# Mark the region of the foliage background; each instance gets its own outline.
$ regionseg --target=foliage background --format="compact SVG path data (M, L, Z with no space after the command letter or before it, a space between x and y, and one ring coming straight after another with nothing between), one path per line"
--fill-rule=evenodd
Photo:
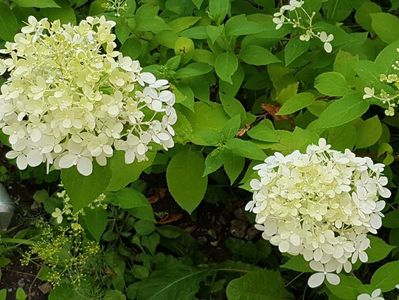
M54 183L61 179L76 211L84 208L102 193L106 193L110 208L106 211L98 209L86 213L81 221L88 238L99 242L102 248L101 263L95 270L88 270L88 279L83 286L70 288L68 282L50 292L49 299L102 299L327 299L356 299L358 294L381 288L387 299L396 299L395 285L399 283L399 221L398 198L393 197L387 206L383 229L378 237L371 237L372 245L368 252L371 264L360 266L350 275L341 275L341 283L338 287L329 285L317 290L306 290L307 264L299 258L282 256L266 242L257 237L250 239L224 238L222 249L228 253L221 259L214 259L187 230L183 222L176 226L159 224L159 211L146 200L150 187L166 187L177 204L192 217L184 216L194 224L203 210L210 206L220 215L234 207L243 207L250 196L249 180L255 175L251 167L276 151L286 154L298 149L302 150L323 136L337 150L351 149L361 156L368 156L387 165L387 174L394 190L397 177L398 115L386 118L382 104L377 101L362 98L364 86L382 87L378 75L390 72L392 63L398 59L399 36L398 1L338 0L305 0L306 10L317 12L313 29L334 34L333 53L326 54L320 41L303 42L299 40L300 31L289 26L276 30L271 16L285 2L270 0L157 0L127 1L124 9L114 10L105 4L119 1L57 0L2 0L0 4L0 40L12 40L29 15L75 23L89 15L103 15L115 21L117 42L122 53L140 61L144 69L169 80L177 98L176 147L168 152L151 153L147 162L125 165L121 154L117 153L106 167L96 166L91 176L83 177L73 169L54 171L47 175L41 167L17 173L17 177L46 187L36 193L34 198L48 214L63 204L52 195ZM37 239L34 229L21 232L10 231L8 236ZM14 251L4 246L0 252L6 262ZM245 214L244 222L253 222L253 216ZM8 145L7 137L3 135L2 143Z

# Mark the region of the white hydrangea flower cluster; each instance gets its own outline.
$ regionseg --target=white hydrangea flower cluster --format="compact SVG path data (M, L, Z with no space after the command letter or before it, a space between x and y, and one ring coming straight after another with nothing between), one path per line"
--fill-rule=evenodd
M303 33L299 36L299 40L308 42L311 38L317 38L323 43L324 49L327 53L332 53L332 47L331 43L334 39L334 34L328 34L324 31L320 32L313 32L313 19L316 13L309 14L303 7L304 1L302 0L290 0L288 4L281 6L279 12L274 13L273 17L273 21L276 25L276 30L280 29L284 24L289 24L296 28L301 29ZM298 8L306 17L306 20L303 19L298 12ZM292 17L288 16L288 12L294 15Z
M380 79L379 77L380 82L385 84L389 86L389 91L382 89L376 94L375 87L365 87L364 90L363 99L367 99L374 98L378 100L388 108L383 112L388 116L395 116L395 110L399 104L399 75L394 73L388 74L380 74ZM396 60L391 66L395 71L399 71L399 60ZM399 48L397 48L396 51L399 52Z
M111 33L115 23L102 17L89 17L75 26L70 24L62 25L57 21L51 23L44 19L39 21L30 16L27 25L15 37L15 43L7 42L5 48L0 51L9 57L0 60L0 75L9 72L9 79L1 86L0 101L0 127L9 138L12 149L6 156L11 159L16 158L18 169L25 169L28 165L34 167L46 162L48 169L51 164L57 169L68 168L76 165L79 172L84 175L91 175L94 159L100 165L106 165L107 159L113 156L114 149L125 151L125 163L145 160L152 143L161 144L165 150L174 146L173 138L174 132L172 127L177 118L174 108L175 96L169 89L168 80L157 80L152 73L143 72L138 61L134 61L115 50L115 35Z
M382 175L384 164L374 164L369 157L357 157L348 149L343 152L332 150L324 139L320 139L318 145L309 145L305 154L295 151L287 156L277 153L266 158L265 162L254 167L260 178L249 182L254 192L253 199L244 208L256 214L256 228L262 231L262 237L279 248L280 252L295 255L302 255L306 261L310 261L310 267L317 272L310 277L308 283L311 288L321 285L325 279L332 284L339 284L338 273L343 270L350 272L355 261L365 262L369 259L365 250L371 245L366 233L376 233L382 224L383 210L385 203L379 197L388 198L392 194L385 186L389 181Z

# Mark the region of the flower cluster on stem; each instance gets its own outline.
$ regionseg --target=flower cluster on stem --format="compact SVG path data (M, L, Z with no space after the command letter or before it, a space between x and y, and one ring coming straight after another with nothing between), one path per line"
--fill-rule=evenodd
M397 108L399 104L399 78L398 74L391 73L389 74L380 74L380 82L388 85L391 91L387 91L382 88L377 95L374 87L365 87L364 92L363 99L368 99L373 98L381 101L385 105L389 107L385 111L385 115L390 116L394 116L395 112L395 108ZM399 71L399 59L392 64L392 68L396 71ZM396 51L399 52L399 47Z
M295 151L287 156L277 153L269 157L261 164L254 167L260 177L252 180L250 184L254 192L252 200L246 205L246 209L256 214L256 228L262 231L262 237L279 248L280 252L295 255L302 255L316 273L309 278L308 285L313 288L321 285L325 279L332 284L339 284L339 278L337 274L343 270L350 272L355 261L367 262L368 257L365 251L371 244L366 234L371 233L375 234L382 224L383 210L385 203L379 197L388 198L392 193L385 187L389 181L382 173L384 169L384 164L375 163L368 157L358 157L348 149L343 152L332 150L324 139L320 139L318 145L309 145L305 153Z
M319 39L323 43L324 49L327 53L332 53L332 47L331 43L334 38L333 34L328 34L324 31L320 32L315 32L313 28L313 19L316 14L314 11L310 14L303 8L304 0L290 0L289 4L281 6L279 12L274 13L273 21L276 25L277 30L281 28L284 24L288 24L295 28L299 29L303 32L299 37L301 41L309 41L313 38ZM298 13L298 10L302 12L302 14ZM306 17L304 21L303 15Z
M115 23L102 17L88 17L75 26L69 24L61 25L59 21L49 22L45 18L39 21L30 16L27 25L15 37L15 42L8 42L0 52L8 57L0 60L0 75L9 72L8 80L1 86L0 97L0 127L9 138L12 149L6 156L11 159L16 158L18 169L25 169L28 165L34 167L46 162L48 170L51 164L57 169L67 168L75 166L82 175L91 175L94 160L100 165L104 166L115 150L124 151L126 164L146 159L146 153L154 143L160 145L166 150L174 145L173 139L174 131L172 127L177 118L174 108L175 96L169 89L168 80L157 80L152 73L142 71L139 62L124 56L116 50L115 35L111 33Z

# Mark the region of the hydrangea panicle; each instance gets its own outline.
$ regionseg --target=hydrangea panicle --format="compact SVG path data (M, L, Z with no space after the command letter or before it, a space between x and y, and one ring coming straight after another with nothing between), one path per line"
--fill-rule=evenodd
M32 16L28 18L28 23L15 37L15 42L8 42L0 52L8 57L0 60L0 75L9 72L9 79L1 86L0 97L0 127L9 138L12 149L6 156L11 159L16 159L18 168L24 169L28 166L34 167L46 162L48 169L52 164L56 170L75 166L82 175L91 175L94 160L100 165L104 166L115 150L125 151L125 163L145 160L147 151L151 149L151 144L159 144L166 150L174 145L173 139L174 131L172 127L177 118L174 108L175 96L169 89L168 80L158 79L150 72L143 72L139 62L124 56L116 50L115 36L112 32L115 22L107 20L103 17L88 17L76 26L69 24L62 25L59 21L50 22L46 19L38 20Z
M252 180L250 184L254 192L252 200L244 208L256 214L256 228L262 231L262 237L279 248L280 252L295 255L302 255L316 273L309 278L308 285L313 288L321 285L325 279L332 284L339 284L339 277L333 273L350 272L355 261L367 262L368 258L366 251L370 244L367 233L375 233L382 225L382 213L385 203L379 197L388 198L392 193L385 187L389 181L383 174L384 164L375 163L368 157L358 157L348 149L343 152L333 150L322 137L317 145L309 145L305 154L297 151L285 156L280 153L267 157L263 163L254 167L260 177Z

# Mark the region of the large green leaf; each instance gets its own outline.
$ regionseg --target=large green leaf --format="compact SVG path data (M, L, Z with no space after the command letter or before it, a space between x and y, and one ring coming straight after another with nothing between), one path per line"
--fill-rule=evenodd
M387 263L378 269L377 270L374 274L371 279L371 285L372 285L374 289L380 289L384 292L385 292L393 290L398 283L399 279L399 261L395 261Z
M277 131L271 126L273 126L270 120L264 120L255 126L250 130L248 131L248 135L252 138L260 141L267 142L277 142L279 141L279 137Z
M236 71L238 67L238 61L236 56L232 53L228 52L225 52L220 54L216 57L215 64L215 70L220 79L221 79L227 82L232 83L232 81L231 77Z
M129 184L137 180L143 171L151 165L157 153L154 151L147 152L147 160L139 162L135 161L130 164L125 164L124 151L115 151L113 157L109 161L109 167L112 173L110 180L107 187L107 191L114 191L119 190L123 188Z
M357 138L355 144L356 148L366 148L371 146L375 144L380 138L382 134L382 125L377 115L364 121L360 119L355 124L356 128L356 132Z
M81 217L84 223L85 227L97 242L99 242L102 235L106 227L107 223L107 215L106 211L102 208L98 208L90 209L92 208L88 208L86 209L85 210L85 214Z
M245 47L241 50L240 55L241 60L248 64L253 65L259 66L262 65L266 65L280 62L280 60L268 50L263 47L255 45L250 45L246 47Z
M134 216L142 220L154 221L154 219L152 207L148 200L143 194L136 190L131 188L126 188L110 194L107 197L108 201L113 204L123 209L127 210Z
M285 289L283 280L279 272L267 270L255 270L257 271L252 271L237 279L232 280L228 285L226 291L228 300L281 300L292 299L292 295Z
M45 8L49 8L53 7L58 8L60 7L55 1L51 0L12 0L15 4L21 7L26 7Z
M300 40L298 36L294 38L290 39L288 43L286 45L284 51L284 55L285 65L287 66L291 64L293 62L299 57L306 52L307 52L310 46L310 43L306 42Z
M198 292L200 283L205 279L209 272L207 270L203 270L180 263L171 263L158 270L154 271L151 276L135 284L134 287L137 292L137 300L164 300L168 299L189 300L195 299L194 295Z
M242 157L260 161L265 159L266 158L266 154L259 148L259 146L254 143L250 141L244 140L237 138L235 138L228 141L227 141L226 145L227 149L228 149L234 154Z
M109 170L109 166L103 167L94 162L93 165L93 170L92 174L88 176L84 176L80 174L77 170L75 166L61 171L61 179L67 192L71 199L71 203L76 211L81 209L85 207L94 200L102 193L104 192L110 180L111 176L111 171Z
M230 8L230 0L209 0L209 14L210 18L216 22L219 25L224 19L229 12Z
M315 80L315 88L321 93L325 95L334 96L342 96L347 94L351 92L351 89L349 88L345 78L343 75L337 72L325 72L318 76Z
M19 27L15 16L8 6L3 3L0 3L0 38L7 41L13 41L15 35L18 31Z
M395 247L388 244L385 241L378 237L371 235L367 237L370 239L370 248L367 249L366 252L368 255L368 263L372 263L380 261L388 256L389 254Z
M228 20L225 25L225 34L228 36L236 36L254 34L262 32L265 29L262 25L255 22L249 21L245 15L237 15L239 16L234 16L228 19Z
M203 176L205 165L204 159L201 153L190 149L179 152L173 157L169 163L166 173L166 177L169 190L171 194L178 204L185 210L190 213L199 205L205 194L207 188L208 178Z
M352 121L361 116L369 109L369 105L366 101L362 99L361 95L357 94L352 94L344 96L340 99L333 102L322 112L319 118L316 122L315 126L319 128L325 128L336 127Z
M370 15L372 20L371 24L372 28L375 32L380 38L382 40L387 43L391 43L399 39L399 32L397 29L399 26L399 18L390 13L386 13L380 12L382 13L374 13Z
M354 276L348 276L340 274L339 276L340 278L340 284L336 285L332 285L327 282L326 285L329 290L336 296L340 299L349 300L357 299L357 297L361 292L363 290L363 286L360 280L358 279Z
M297 255L299 256L294 256L290 258L282 265L281 264L281 268L292 270L297 272L301 272L308 273L314 272L310 267L308 262L302 257L304 256Z
M214 132L218 133L222 130L226 123L229 119L221 105L217 103L212 103L196 102L194 105L194 112L188 111L187 110L185 114L192 128L190 139L194 144L201 145L205 146L210 145L208 140L210 136L207 136L209 132Z
M313 104L315 100L315 96L311 93L304 92L306 93L301 93L297 94L290 98L286 101L284 103L278 112L277 115L287 115L295 112Z

